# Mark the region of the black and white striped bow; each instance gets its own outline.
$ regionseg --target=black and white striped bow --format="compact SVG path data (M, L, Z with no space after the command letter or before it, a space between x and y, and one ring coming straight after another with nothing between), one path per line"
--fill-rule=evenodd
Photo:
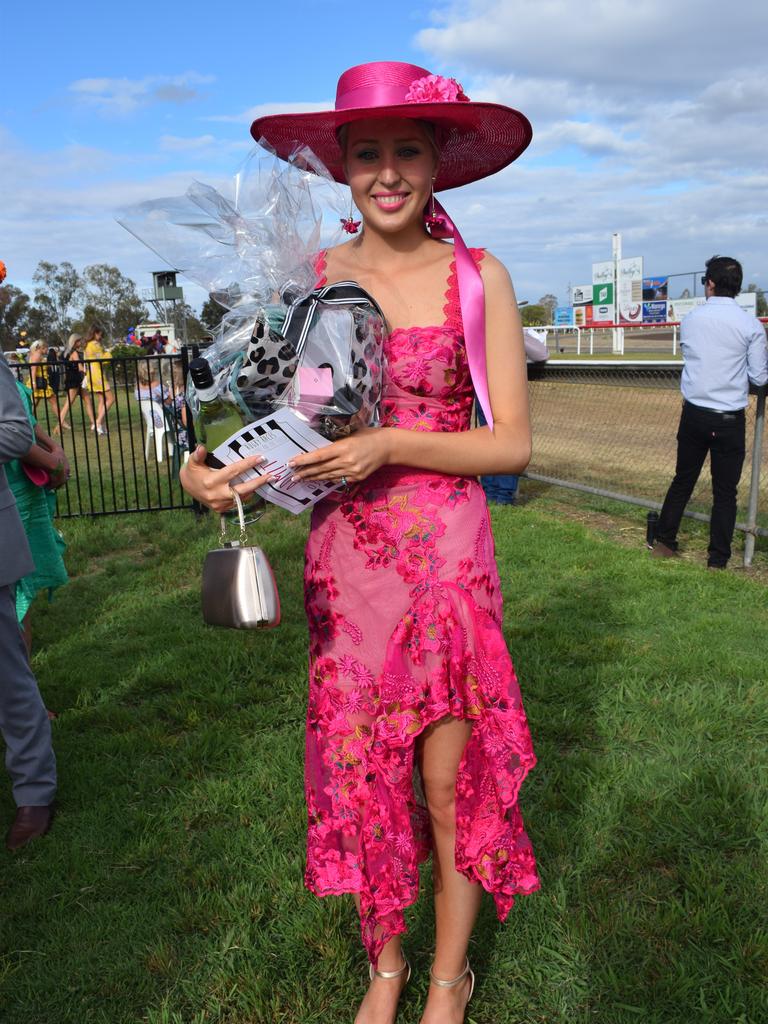
M328 306L368 308L384 321L384 316L375 299L355 282L343 281L330 284L314 290L304 298L290 304L280 332L294 347L297 357L301 356L320 304ZM284 300L288 301L288 296L284 294Z

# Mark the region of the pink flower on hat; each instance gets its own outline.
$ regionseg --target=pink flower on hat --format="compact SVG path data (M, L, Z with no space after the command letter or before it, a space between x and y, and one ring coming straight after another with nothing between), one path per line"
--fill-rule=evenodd
M431 102L469 102L469 97L465 94L461 85L453 78L447 78L436 75L428 75L412 82L405 98L406 102L424 103Z

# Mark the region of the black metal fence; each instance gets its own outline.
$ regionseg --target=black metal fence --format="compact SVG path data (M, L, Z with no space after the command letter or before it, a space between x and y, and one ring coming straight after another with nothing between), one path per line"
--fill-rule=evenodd
M72 369L61 363L16 364L16 373L33 391L37 419L48 434L59 434L72 469L69 484L57 491L59 517L195 508L178 482L178 469L188 454L188 437L194 436L184 402L187 353L176 355L156 355L83 361L74 368L84 377L76 387ZM659 508L674 471L680 402L680 362L638 362L561 361L529 366L529 384L535 449L527 477L651 508ZM738 528L745 533L745 562L750 563L756 535L768 536L768 473L760 473L766 458L762 450L766 388L752 397L747 411L747 454L740 492ZM686 514L707 521L711 500L707 477L703 473Z
M192 503L179 484L178 470L188 453L188 427L184 393L187 357L184 351L177 355L140 355L136 357L11 364L17 376L32 392L36 417L43 430L61 442L70 465L69 483L57 490L57 515L62 518L192 508Z

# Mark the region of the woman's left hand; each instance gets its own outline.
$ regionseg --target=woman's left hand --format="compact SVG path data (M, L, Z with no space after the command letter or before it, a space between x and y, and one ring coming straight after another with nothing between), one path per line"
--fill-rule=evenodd
M350 484L357 483L365 479L389 460L389 431L383 428L359 428L350 436L309 453L302 454L290 460L289 464L294 470L294 478L298 480L340 481Z
M70 466L66 455L62 446L54 443L50 451L53 461L53 466L50 471L51 485L52 489L58 489L66 484L70 476Z

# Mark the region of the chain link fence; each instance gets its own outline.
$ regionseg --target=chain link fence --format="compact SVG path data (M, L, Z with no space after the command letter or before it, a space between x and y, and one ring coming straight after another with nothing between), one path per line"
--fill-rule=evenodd
M529 387L533 432L533 457L526 475L532 479L564 486L658 510L674 474L676 455L676 436L682 401L680 390L681 363L666 362L574 362L564 361L529 366ZM746 424L747 451L739 490L737 528L746 532L745 565L750 563L756 535L768 536L768 456L761 449L764 418L765 390L750 395ZM706 463L685 514L708 522L712 490Z

